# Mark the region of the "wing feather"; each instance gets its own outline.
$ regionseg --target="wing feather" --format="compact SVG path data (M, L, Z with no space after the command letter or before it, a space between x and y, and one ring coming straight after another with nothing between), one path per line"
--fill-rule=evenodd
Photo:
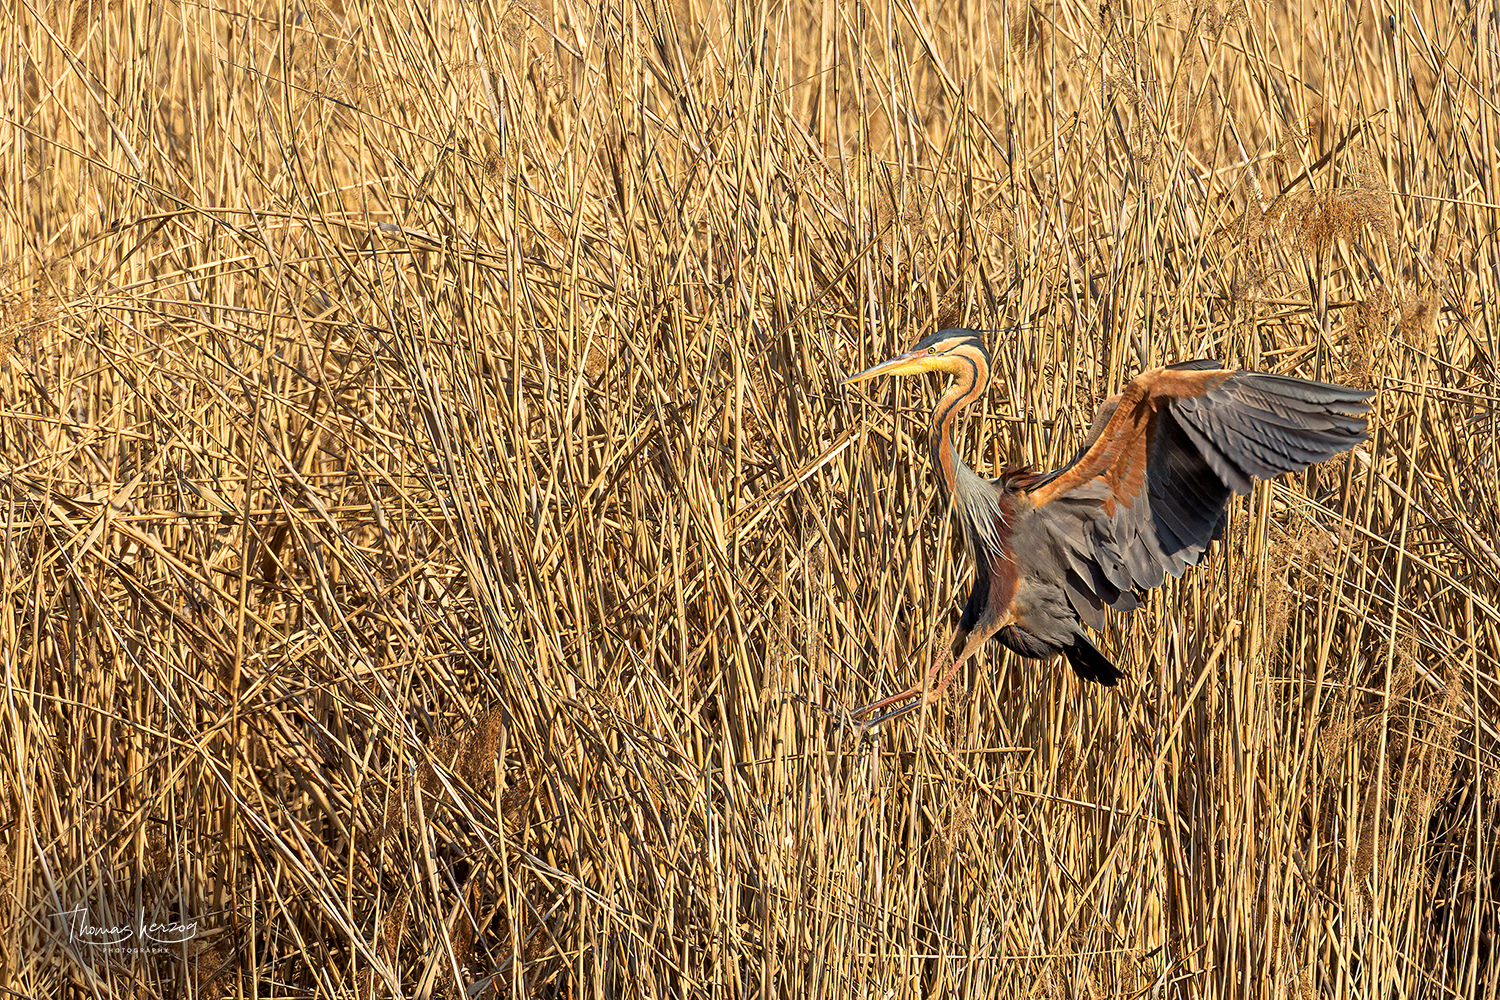
M1296 471L1345 451L1366 438L1369 393L1343 386L1255 372L1222 370L1215 362L1201 361L1145 372L1102 406L1089 433L1072 462L1036 480L1028 494L1049 544L1031 557L1036 568L1053 567L1073 608L1084 622L1099 627L1104 606L1123 611L1137 606L1135 591L1153 588L1197 562L1220 528L1230 495L1249 492L1254 480Z

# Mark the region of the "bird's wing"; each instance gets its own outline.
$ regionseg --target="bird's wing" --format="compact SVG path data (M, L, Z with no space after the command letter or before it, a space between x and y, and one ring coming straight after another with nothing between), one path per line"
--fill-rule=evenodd
M1075 610L1089 624L1102 628L1103 606L1125 611L1137 605L1132 591L1160 586L1167 572L1179 577L1186 566L1196 563L1219 527L1231 493L1248 493L1254 480L1294 471L1330 458L1365 439L1368 393L1342 386L1256 372L1222 370L1215 361L1195 361L1143 373L1102 406L1083 445L1069 464L1031 483L1028 493L1043 543L1031 558L1052 560Z

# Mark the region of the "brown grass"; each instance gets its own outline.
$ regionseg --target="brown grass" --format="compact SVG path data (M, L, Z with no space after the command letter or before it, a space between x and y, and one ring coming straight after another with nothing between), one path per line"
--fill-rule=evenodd
M0 670L0 990L11 996L1190 997L1495 996L1497 956L1500 442L1495 25L1483 5L794 3L773 5L398 2L230 5L83 0L18 6L0 25ZM809 704L858 704L908 684L942 647L968 580L919 446L936 383L844 392L837 378L947 324L1019 328L993 339L998 379L961 443L976 468L1063 460L1104 395L1142 367L1193 357L1370 386L1378 406L1368 446L1235 504L1224 546L1100 639L1131 677L1118 691L1083 690L1064 668L990 654L937 710L860 745ZM142 955L72 941L59 913L79 909L94 923L196 922L188 942Z

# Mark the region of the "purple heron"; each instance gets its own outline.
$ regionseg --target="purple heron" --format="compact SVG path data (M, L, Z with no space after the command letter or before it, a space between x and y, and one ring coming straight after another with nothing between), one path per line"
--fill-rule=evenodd
M1366 439L1367 392L1332 384L1252 371L1224 370L1216 361L1191 361L1143 372L1101 406L1087 436L1069 463L1049 473L1012 470L991 481L976 474L955 454L950 431L960 410L982 396L990 382L990 356L976 331L950 328L928 336L904 353L841 381L848 385L881 376L943 371L955 377L933 412L929 445L942 496L956 513L975 571L973 587L952 641L947 672L933 684L948 658L937 660L923 683L854 711L858 717L922 695L921 699L875 721L888 719L937 700L963 662L993 637L1023 658L1048 659L1061 652L1081 679L1113 687L1124 675L1089 640L1083 625L1102 630L1104 608L1126 612L1138 606L1138 595L1197 562L1219 530L1230 495L1249 493L1254 479L1278 476L1328 459Z

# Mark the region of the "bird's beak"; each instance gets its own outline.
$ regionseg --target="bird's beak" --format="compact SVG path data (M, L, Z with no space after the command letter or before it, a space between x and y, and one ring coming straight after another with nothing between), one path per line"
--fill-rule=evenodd
M849 385L869 380L884 375L896 375L915 374L928 370L927 362L929 355L925 351L904 353L860 372L842 379L840 384Z

